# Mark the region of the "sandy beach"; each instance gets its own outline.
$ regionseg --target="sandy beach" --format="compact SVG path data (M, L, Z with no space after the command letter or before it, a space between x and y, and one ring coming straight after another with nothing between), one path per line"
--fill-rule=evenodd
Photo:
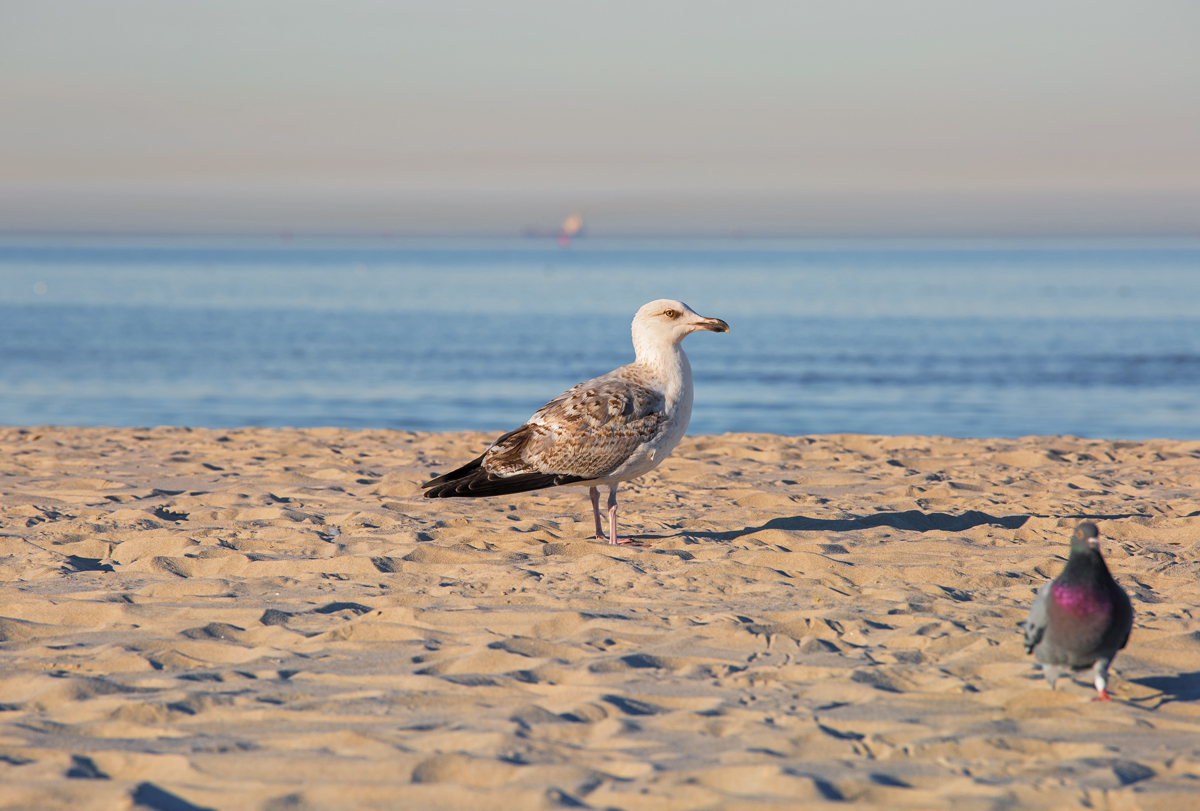
M587 494L578 487L489 500L423 500L417 483L472 458L493 436L344 430L0 428L0 807L35 809L538 809L777 809L814 806L973 809L1180 809L1196 807L1200 781L1200 442L1087 440L1069 437L969 440L928 437L727 435L688 437L655 473L621 489L621 524L644 548L610 547L594 541ZM1133 599L1136 615L1131 644L1115 661L1111 703L1096 703L1085 675L1052 692L1022 648L1019 630L1036 589L1062 569L1070 530L1085 517L1098 522L1109 567Z

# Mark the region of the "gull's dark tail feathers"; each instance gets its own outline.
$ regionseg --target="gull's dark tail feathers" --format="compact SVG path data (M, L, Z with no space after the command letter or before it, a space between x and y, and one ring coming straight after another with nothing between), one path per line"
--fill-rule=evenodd
M502 477L489 473L482 465L484 454L459 468L423 484L425 498L485 497L527 492L560 485L584 481L582 477L550 473L528 473Z

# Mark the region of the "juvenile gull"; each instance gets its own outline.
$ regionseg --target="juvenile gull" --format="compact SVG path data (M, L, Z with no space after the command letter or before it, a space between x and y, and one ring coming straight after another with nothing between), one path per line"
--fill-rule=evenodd
M510 494L569 484L589 486L597 539L613 544L631 543L617 536L617 494L618 483L642 476L657 467L674 449L687 430L693 403L692 371L680 344L689 333L700 330L727 332L730 327L721 319L701 317L683 302L661 299L640 307L631 324L636 361L576 386L543 406L523 425L497 438L483 454L465 465L424 484L426 498L481 497ZM606 540L600 518L599 487L608 486L609 533Z
M1063 669L1080 670L1091 667L1098 700L1111 700L1107 691L1107 670L1119 650L1125 647L1132 629L1133 611L1128 595L1113 579L1099 551L1099 531L1093 522L1083 522L1078 525L1072 536L1068 561L1059 577L1041 588L1024 625L1025 652L1034 654L1053 690Z

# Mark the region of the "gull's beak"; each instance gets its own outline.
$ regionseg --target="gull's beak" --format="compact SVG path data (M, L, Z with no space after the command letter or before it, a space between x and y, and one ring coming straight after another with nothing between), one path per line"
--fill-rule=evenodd
M694 328L698 330L704 330L716 332L729 332L729 325L723 320L715 318L702 318L694 323Z

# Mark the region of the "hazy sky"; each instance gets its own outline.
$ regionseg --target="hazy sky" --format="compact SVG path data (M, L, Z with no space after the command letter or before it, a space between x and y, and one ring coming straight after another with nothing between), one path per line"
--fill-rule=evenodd
M597 231L703 227L751 228L766 215L774 229L812 231L812 214L834 233L858 217L865 231L935 230L972 206L1018 224L1038 207L1101 231L1125 220L1148 232L1200 231L1200 2L1035 2L576 2L309 2L260 0L57 2L53 0L0 0L0 214L5 228L274 228L502 230L558 217L563 208L581 208Z

